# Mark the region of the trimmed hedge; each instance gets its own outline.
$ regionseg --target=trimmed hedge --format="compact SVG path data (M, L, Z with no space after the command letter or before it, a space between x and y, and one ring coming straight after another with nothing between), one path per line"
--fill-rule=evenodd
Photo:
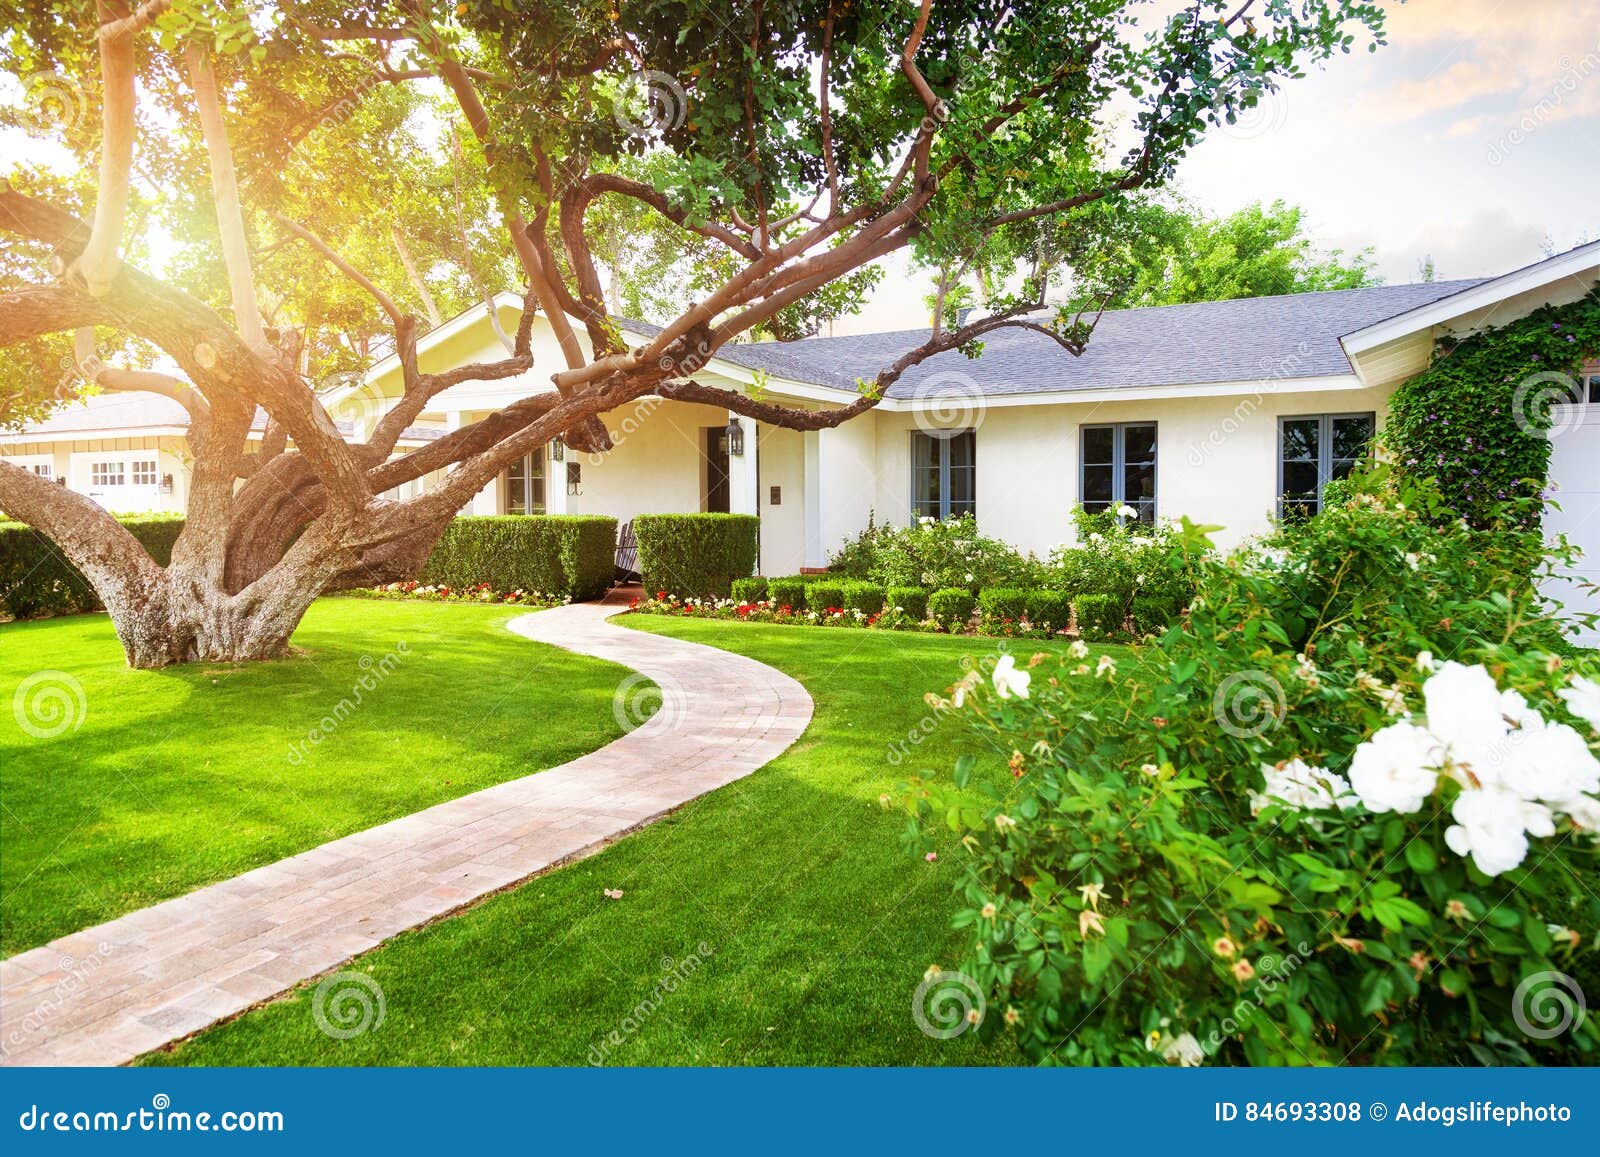
M0 522L0 614L19 619L100 610L101 604L87 580L43 533L21 523ZM158 564L165 566L170 560L172 548L185 523L183 516L154 514L122 517L118 519L144 546Z
M837 581L817 581L805 586L805 604L807 609L818 614L822 614L834 609L843 609L845 605L845 584Z
M731 585L731 597L742 603L752 604L766 599L768 594L768 580L761 576L753 576L734 580Z
M788 606L796 610L803 610L806 606L806 582L800 577L788 577L767 579L767 595L769 602L776 606Z
M919 587L890 587L886 593L886 605L891 608L898 607L914 622L922 622L927 616L929 597L928 592Z
M928 605L929 616L940 626L949 632L966 628L977 601L966 588L945 588L934 592L929 596Z
M993 625L1006 621L1017 622L1026 617L1027 592L1017 588L995 587L979 592L978 603L985 623Z
M1076 613L1079 636L1087 641L1104 641L1117 638L1123 635L1124 614L1121 600L1106 594L1087 594L1078 596L1073 603Z
M872 615L880 613L884 609L886 593L883 587L869 581L853 580L843 584L844 609L850 610Z
M1071 624L1072 598L1067 591L1040 589L1027 592L1026 601L1027 618L1031 626L1056 631L1064 630Z
M425 584L464 587L485 583L500 591L522 590L586 600L601 597L614 579L617 520L611 517L578 515L465 516L454 519L428 558L420 578Z
M639 515L632 520L638 547L638 560L645 590L652 595L661 590L682 597L729 597L733 580L751 576L756 566L759 520L755 515L709 513Z
M1131 613L1135 634L1139 636L1162 633L1181 616L1180 603L1176 600L1159 596L1136 596L1131 602Z

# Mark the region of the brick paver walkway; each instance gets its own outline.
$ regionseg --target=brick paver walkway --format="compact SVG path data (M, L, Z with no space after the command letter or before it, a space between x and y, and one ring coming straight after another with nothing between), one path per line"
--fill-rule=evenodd
M611 744L567 764L465 796L68 936L0 962L0 1063L12 1065L116 1065L205 1028L329 970L386 939L580 854L763 766L795 742L811 719L812 700L796 680L744 656L608 624L617 604L574 604L525 616L510 624L522 636L625 665L662 687L661 708L649 721ZM618 708L636 710L635 680L622 680Z

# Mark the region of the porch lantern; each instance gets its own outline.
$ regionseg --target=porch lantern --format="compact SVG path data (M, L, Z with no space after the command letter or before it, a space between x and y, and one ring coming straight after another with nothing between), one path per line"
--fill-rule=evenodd
M727 451L732 456L742 456L744 452L744 433L741 420L735 415L730 417L727 428Z
M564 459L564 444L561 438L557 437L550 444L551 460L555 462L562 462Z
M576 462L566 464L566 486L567 494L572 496L581 495L581 465Z

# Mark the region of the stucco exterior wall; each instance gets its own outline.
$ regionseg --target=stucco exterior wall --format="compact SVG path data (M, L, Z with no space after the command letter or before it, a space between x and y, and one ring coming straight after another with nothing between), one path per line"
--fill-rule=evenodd
M1090 401L1059 404L974 408L959 424L976 430L977 520L982 532L1037 554L1071 540L1070 513L1079 501L1080 428L1083 424L1156 421L1158 427L1157 517L1187 517L1225 527L1216 537L1224 547L1268 530L1277 495L1278 418L1285 416L1372 411L1383 422L1389 390L1356 388L1307 392L1272 392L1224 397L1174 397L1151 401L1105 403ZM872 509L878 519L904 525L910 521L910 445L919 418L909 413L877 414L877 466Z

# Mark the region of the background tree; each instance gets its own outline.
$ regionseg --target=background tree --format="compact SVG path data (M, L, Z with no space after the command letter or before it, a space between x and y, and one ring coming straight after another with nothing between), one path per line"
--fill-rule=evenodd
M468 0L448 8L415 1L278 5L261 0L70 0L12 8L0 49L18 76L61 76L99 117L60 136L96 171L83 215L13 179L0 190L0 228L12 235L21 276L0 295L0 347L71 335L78 372L98 388L161 392L188 408L194 465L186 525L164 569L90 500L0 462L0 506L49 535L96 587L133 665L274 656L318 593L411 574L457 510L512 460L560 434L581 451L610 448L601 414L649 394L715 404L770 424L806 430L834 426L870 409L907 367L1006 325L1031 328L1078 352L1090 323L1069 308L1038 317L1045 289L1068 253L1055 234L1092 234L1099 204L1162 181L1208 126L1233 117L1301 68L1382 30L1376 3L1193 0L1146 32L1133 27L1139 3L966 0L868 3L839 0ZM978 268L1025 253L1032 273L976 322L942 327L863 384L859 399L829 412L784 407L691 380L720 346L759 330L900 249L969 256ZM414 203L411 165L444 167L466 197L490 197L527 304L506 358L430 374L417 367L418 293L390 229L428 222L428 204ZM729 256L730 273L635 347L613 325L595 256L595 209L617 199L633 202ZM550 325L562 362L537 368L553 387L398 457L396 439L439 392L461 381L510 377L529 371L534 315ZM405 391L363 442L343 439L312 388L320 372L369 340L379 323L391 330ZM389 92L420 80L448 94L459 147L428 157L390 151ZM157 279L131 263L136 186L185 240L198 241L208 200L220 262L189 261ZM1135 101L1128 146L1107 163L1093 147L1115 93ZM305 292L298 281L310 251L372 301L363 312L324 282ZM160 349L167 369L106 359L97 351L136 340ZM442 484L403 502L380 497L398 484L449 467ZM450 263L446 245L410 260L425 279ZM650 182L627 175L623 158L661 157ZM258 406L271 419L259 451L246 440Z

